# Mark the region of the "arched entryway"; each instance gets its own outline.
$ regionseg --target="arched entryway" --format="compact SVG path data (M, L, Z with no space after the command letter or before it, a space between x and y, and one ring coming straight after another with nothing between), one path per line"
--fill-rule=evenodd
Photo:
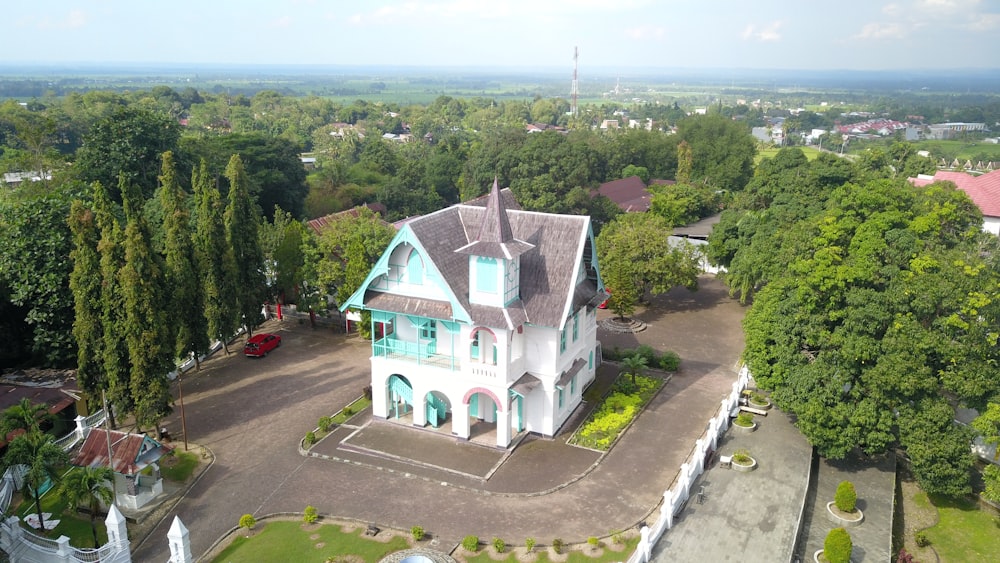
M412 385L406 377L396 374L392 374L387 382L386 390L388 401L387 416L398 418L413 411L413 392Z
M426 394L425 399L426 422L435 428L439 427L446 421L448 413L451 412L451 406L447 396L438 391L431 391Z

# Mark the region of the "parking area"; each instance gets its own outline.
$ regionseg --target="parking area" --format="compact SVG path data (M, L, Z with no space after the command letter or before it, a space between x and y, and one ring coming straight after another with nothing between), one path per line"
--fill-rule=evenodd
M484 483L480 478L487 461L469 459L468 479L442 479L411 464L382 461L304 457L298 453L298 441L324 415L329 415L359 396L369 379L369 342L294 322L270 322L261 329L281 334L282 346L265 358L249 359L239 354L217 355L183 379L188 439L213 450L217 462L150 534L135 555L137 560L168 560L166 532L175 513L189 527L193 553L200 556L247 512L260 516L281 512L299 512L311 504L322 514L362 520L405 529L420 524L446 548L470 534L519 542L530 535L544 545L557 536L571 543L635 526L653 511L735 377L742 340L740 322L744 311L715 279L704 278L700 292L674 292L638 313L651 327L635 336L599 334L605 345L629 346L639 342L680 352L683 366L610 453L601 458L592 452L569 447L560 441L529 436ZM360 447L377 446L379 440L418 441L420 431L371 426L353 442ZM180 404L165 423L180 443ZM568 460L582 469L565 478L559 470ZM456 446L453 439L443 438L445 449Z

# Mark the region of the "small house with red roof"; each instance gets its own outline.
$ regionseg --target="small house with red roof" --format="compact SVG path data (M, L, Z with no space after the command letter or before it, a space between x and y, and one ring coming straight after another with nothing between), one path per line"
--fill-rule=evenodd
M986 174L975 176L963 172L939 170L933 176L920 174L915 178L908 179L912 184L919 187L933 183L946 181L951 182L960 190L966 193L969 197L979 208L983 215L983 230L1000 236L1000 170L995 170Z
M171 446L164 445L144 434L136 434L94 428L89 430L88 435L71 459L71 464L80 467L110 467L115 473L114 491L123 509L139 509L163 492L162 478L157 463L161 457L172 450Z
M638 175L604 183L599 186L598 193L606 197L619 206L623 212L643 212L648 211L652 195L645 184Z

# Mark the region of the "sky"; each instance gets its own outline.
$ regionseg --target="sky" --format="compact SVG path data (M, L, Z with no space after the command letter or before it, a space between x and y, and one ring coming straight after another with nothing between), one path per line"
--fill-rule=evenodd
M4 48L0 54L0 63L114 63L294 64L476 67L487 70L572 68L574 47L579 47L579 68L636 69L640 68L858 70L1000 68L1000 0L840 0L832 3L807 0L156 0L35 0L5 3Z

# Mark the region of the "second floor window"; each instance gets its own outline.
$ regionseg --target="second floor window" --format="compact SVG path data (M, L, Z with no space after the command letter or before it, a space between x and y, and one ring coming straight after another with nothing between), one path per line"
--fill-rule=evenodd
M421 338L426 339L436 339L436 321L432 320L426 324L421 327L420 334Z

